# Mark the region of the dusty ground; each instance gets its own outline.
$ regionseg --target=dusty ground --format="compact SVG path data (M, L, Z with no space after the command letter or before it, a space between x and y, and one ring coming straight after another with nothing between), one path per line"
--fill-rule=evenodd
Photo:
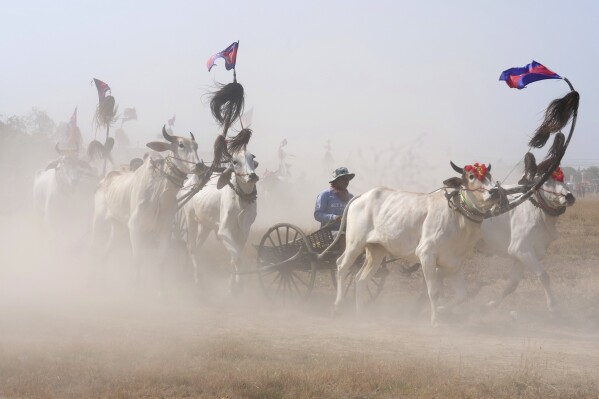
M152 288L133 285L124 252L118 254L101 280L89 282L89 256L81 244L59 249L42 240L25 213L1 214L0 316L0 397L149 397L282 398L513 397L558 398L599 397L599 201L580 201L566 213L558 227L564 236L551 246L551 257L545 261L561 306L556 316L546 312L541 287L529 271L517 291L492 313L481 312L481 305L498 294L511 264L506 260L476 256L466 264L471 289L479 282L489 283L435 330L428 325L429 314L415 305L420 289L419 276L405 277L395 271L390 275L386 288L367 316L359 318L349 311L337 318L330 317L334 290L327 275L319 280L319 290L309 303L295 308L277 308L263 298L255 278L250 275L239 298L226 294L226 273L217 268L202 293L180 276L171 277L166 296L159 299ZM226 264L222 248L213 242L207 263ZM254 243L265 228L258 227Z

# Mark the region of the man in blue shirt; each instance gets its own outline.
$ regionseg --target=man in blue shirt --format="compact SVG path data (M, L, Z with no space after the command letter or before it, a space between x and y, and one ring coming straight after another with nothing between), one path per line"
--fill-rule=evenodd
M333 173L332 178L329 182L331 187L321 192L317 197L315 207L314 218L321 223L321 228L331 221L336 221L328 226L333 230L339 230L341 217L347 204L353 196L347 189L350 180L355 177L355 173L349 173L348 169L344 167L339 167Z

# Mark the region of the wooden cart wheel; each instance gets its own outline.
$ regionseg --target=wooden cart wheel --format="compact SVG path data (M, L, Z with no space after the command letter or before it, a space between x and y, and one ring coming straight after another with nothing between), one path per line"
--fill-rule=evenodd
M390 273L386 264L386 258L384 258L381 267L370 279L365 290L368 292L369 298L366 303L368 304L375 301L383 290L386 279ZM350 272L347 276L344 282L344 288L345 295L346 297L351 290L351 295L355 298L355 278L358 272L364 264L365 256L363 253L354 263L351 268ZM337 287L337 271L336 268L331 270L331 277L335 290Z
M313 289L316 275L316 263L313 258L308 239L301 229L291 224L282 223L273 226L264 234L258 247L257 266L260 283L264 293L273 303L285 305L301 303L308 298Z

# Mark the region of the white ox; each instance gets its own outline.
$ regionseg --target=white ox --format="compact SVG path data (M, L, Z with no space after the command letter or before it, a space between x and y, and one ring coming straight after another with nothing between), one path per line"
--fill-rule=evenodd
M82 206L85 184L81 183L82 177L95 177L93 170L87 163L78 159L77 150L67 151L62 151L57 143L56 149L60 156L57 160L53 161L43 170L37 172L34 181L33 191L34 203L34 211L39 222L48 232L55 233L65 230L65 227L76 227L83 217L80 213ZM93 191L90 191L90 201ZM84 231L77 231L78 235Z
M345 294L343 284L356 258L365 250L367 260L356 277L356 304L359 312L364 304L364 293L369 278L376 273L386 255L421 263L423 269L431 307L431 324L437 324L438 300L442 281L440 277L445 275L451 277L456 294L453 300L444 305L448 308L464 300L466 295L463 271L461 267L464 258L474 247L480 236L480 221L483 215L498 202L500 198L498 188L493 186L490 173L476 164L462 169L451 163L452 167L463 176L448 179L444 182L448 197L442 189L429 194L404 192L386 188L375 188L353 199L347 206L341 224L347 222L346 239L346 249L337 261L338 271L338 285L334 311L339 310Z
M257 197L256 184L259 179L255 171L258 165L254 155L244 149L233 154L227 168L218 179L217 184L208 185L194 196L183 208L187 225L187 245L188 253L193 265L196 284L199 280L198 251L210 233L214 231L218 239L222 242L229 254L231 264L235 273L240 270L242 252L247 241L251 227L257 216ZM239 289L239 274L232 274L231 279L231 290ZM190 187L195 183L190 179L186 186Z
M137 279L140 280L140 265L145 262L156 262L162 272L168 247L173 222L177 209L177 194L183 185L187 175L204 171L205 167L200 161L197 154L197 144L192 134L190 139L169 135L163 127L163 136L168 142L151 142L146 145L156 152L168 152L165 158L156 153L146 154L143 165L134 171L112 171L101 181L95 196L95 204L93 225L94 245L97 251L103 251L104 258L112 246L119 231L128 232L136 268Z
M510 294L516 289L522 277L525 266L532 270L543 286L549 311L553 311L555 306L555 299L550 287L550 278L541 263L548 247L558 236L555 226L559 215L575 202L575 198L563 182L563 175L559 169L552 174L551 178L527 201L506 214L486 220L482 223L482 252L511 258L514 262L508 282L502 293L501 297L488 303L488 307L494 307L498 305ZM542 173L537 174L537 169L533 157L525 172L525 179L532 184ZM538 167L543 170L543 163Z

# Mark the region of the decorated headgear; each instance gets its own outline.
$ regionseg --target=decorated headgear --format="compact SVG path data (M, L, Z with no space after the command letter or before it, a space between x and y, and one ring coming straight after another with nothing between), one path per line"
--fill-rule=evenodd
M559 166L552 172L551 177L551 178L557 181L562 182L564 181L564 174L561 168Z
M474 163L473 165L466 165L464 168L465 171L473 173L476 178L480 181L483 181L487 173L487 168L485 164Z

